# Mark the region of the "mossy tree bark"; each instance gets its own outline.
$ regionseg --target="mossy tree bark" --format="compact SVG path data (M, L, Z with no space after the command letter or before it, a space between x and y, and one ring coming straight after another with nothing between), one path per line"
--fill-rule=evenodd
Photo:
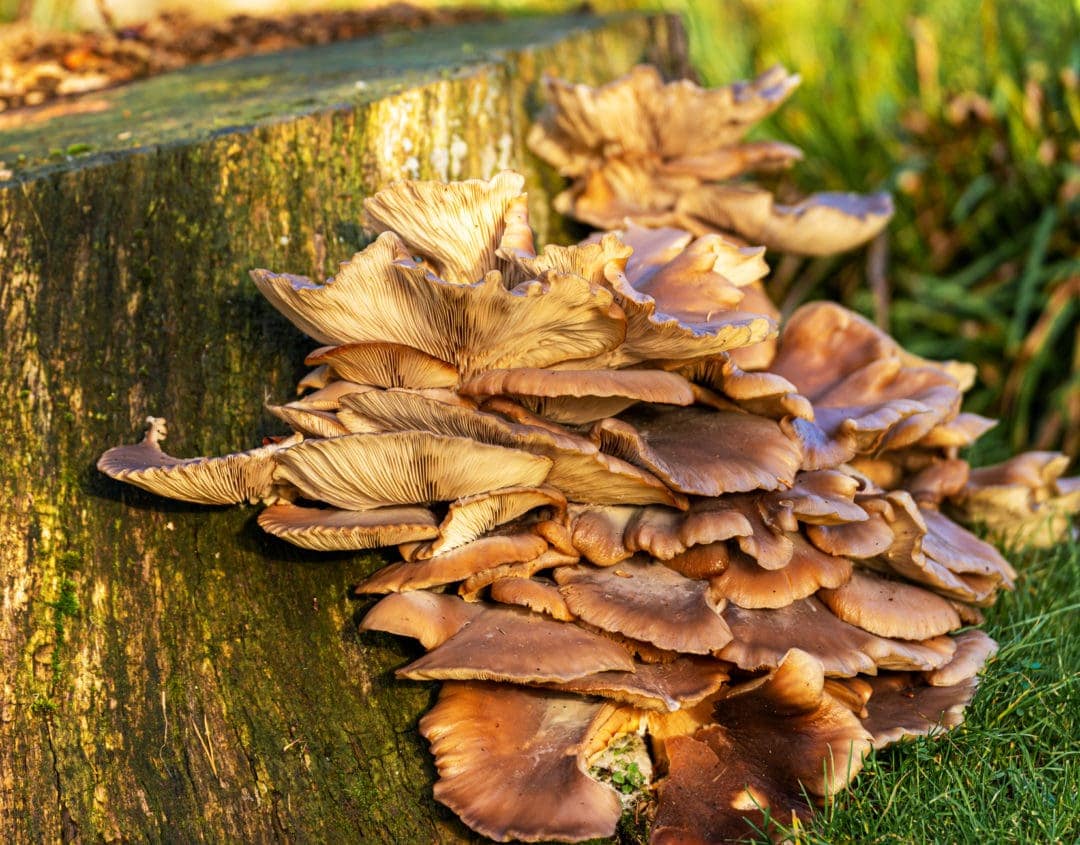
M95 97L105 104L0 140L29 150L26 171L0 188L0 317L3 321L0 383L0 841L451 841L469 833L430 797L434 771L415 724L434 696L432 687L395 681L392 670L414 655L409 644L390 637L359 635L347 588L380 562L375 556L307 554L259 533L252 509L216 509L169 503L98 475L93 462L106 447L138 439L147 413L169 417L173 455L217 454L258 445L262 436L283 431L261 406L290 396L312 344L271 310L246 277L251 266L322 275L364 243L358 226L362 197L392 177L484 177L507 165L526 169L541 230L545 190L523 151L523 138L544 70L596 83L643 59L678 60L678 26L667 17L514 21L418 35L411 40L319 48L281 61L334 64L305 98L282 105L258 101L264 116L227 128L198 122L251 104L233 92L217 113L157 115L172 85L175 106L217 73L241 80L244 63L198 70ZM96 152L88 158L36 165L32 134L92 133ZM352 61L373 63L384 62L378 82L359 85ZM137 150L117 150L126 132L141 143Z

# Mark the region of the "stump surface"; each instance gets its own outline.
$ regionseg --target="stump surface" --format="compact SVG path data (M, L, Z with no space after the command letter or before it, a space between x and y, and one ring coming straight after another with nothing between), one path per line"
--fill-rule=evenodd
M93 465L104 448L139 439L147 414L169 418L171 455L221 454L258 445L263 435L284 433L262 404L288 400L313 346L261 299L246 273L253 266L323 277L366 241L358 225L363 197L392 178L485 178L509 165L526 171L541 241L551 233L544 179L524 154L523 140L545 70L591 83L611 78L640 60L681 61L680 30L669 17L523 19L369 39L191 69L76 100L65 115L0 132L0 159L26 156L12 179L0 184L0 665L0 841L303 841L424 842L468 840L471 834L430 797L434 770L415 725L435 695L432 686L396 681L391 671L419 653L398 638L357 633L355 618L365 608L346 599L347 588L383 562L374 555L322 555L295 549L258 531L254 508L216 509L164 501L101 476ZM87 154L49 158L49 149L89 147Z

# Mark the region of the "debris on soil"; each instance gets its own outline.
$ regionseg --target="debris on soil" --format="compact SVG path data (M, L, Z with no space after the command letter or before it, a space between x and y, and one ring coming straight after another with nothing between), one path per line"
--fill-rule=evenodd
M492 13L474 9L426 9L400 2L374 9L297 13L274 16L235 15L219 21L203 21L186 12L164 12L141 24L107 30L72 33L37 31L20 23L0 28L0 111L40 105L63 97L98 90L191 65L305 46L331 43L385 32L492 19Z

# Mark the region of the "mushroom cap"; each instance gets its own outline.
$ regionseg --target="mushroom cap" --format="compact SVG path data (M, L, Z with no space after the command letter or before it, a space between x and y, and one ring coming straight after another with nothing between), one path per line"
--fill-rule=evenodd
M440 361L453 364L461 376L499 367L544 367L559 361L597 355L617 346L625 336L625 319L609 291L575 275L550 272L543 279L526 281L509 290L496 270L469 284L458 284L435 277L421 264L414 261L399 238L389 231L340 267L337 276L320 286L305 278L254 270L251 277L268 300L302 331L322 343L336 345L364 342L390 343L409 347Z
M640 408L628 412L620 419L601 420L593 427L591 436L603 451L649 470L678 492L713 497L726 493L791 486L801 459L800 447L785 435L774 421L737 411L727 412L691 407L672 409Z
M360 511L349 511L303 507L279 502L260 512L257 522L264 531L303 548L324 551L366 549L413 541L431 539L438 536L438 525L435 515L427 509L418 507L391 507Z
M965 709L973 696L978 684L978 678L973 676L949 686L930 686L920 681L918 675L901 671L867 679L873 690L866 704L867 716L860 721L873 737L873 748L880 749L904 739L922 736L931 736L948 730L962 723Z
M873 558L887 551L894 542L893 530L882 514L874 511L865 521L844 523L835 525L809 525L806 530L807 536L816 547L829 554L859 559Z
M393 232L404 242L410 255L421 255L438 276L451 283L468 284L483 278L489 270L500 269L497 250L508 224L509 212L521 210L514 202L523 196L524 176L511 171L502 171L489 180L470 180L447 183L436 181L397 181L364 200L364 222L367 227L377 232Z
M494 534L476 539L452 550L427 559L392 564L377 571L354 589L357 594L395 592L424 589L462 581L478 573L503 564L531 560L543 554L547 548L547 541L529 532L508 532Z
M322 438L335 437L350 433L349 429L330 411L308 409L295 403L289 403L284 405L264 405L267 411L290 426L294 431L306 437Z
M885 192L866 195L832 192L816 193L792 205L778 204L771 192L753 185L741 184L703 185L681 195L676 207L681 217L694 219L712 230L730 231L750 242L783 252L817 256L828 255L849 250L871 239L884 229L894 212L891 196Z
M523 606L536 613L547 615L556 620L568 622L576 619L555 584L545 579L505 577L491 583L490 598L499 603Z
M882 637L921 640L941 635L961 627L961 621L955 609L944 598L912 584L886 579L857 568L847 583L835 589L822 589L817 594L834 614L842 620Z
M379 434L354 434L330 439L305 441L280 455L274 478L294 484L306 497L349 510L361 510L384 505L413 504L454 500L504 486L538 486L543 483L551 466L550 459L518 450L485 444L461 437L451 437L414 431Z
M793 649L768 677L728 689L715 706L716 724L704 727L691 736L674 737L666 742L670 775L659 784L657 814L652 843L710 843L745 838L754 824L760 830L766 821L765 809L775 818L807 817L810 810L805 793L820 799L841 790L861 769L863 756L870 751L871 738L851 712L825 692L821 665L809 655Z
M416 388L445 388L457 386L458 374L453 365L411 347L393 343L371 341L319 348L307 356L305 363L326 365L336 377L364 384L387 388L395 387Z
M529 578L544 570L576 565L580 559L577 554L568 555L552 548L534 558L519 562L493 565L468 577L459 587L459 594L469 601L475 600L480 591L499 580L510 578Z
M251 450L218 457L177 458L164 453L158 444L166 435L166 422L163 418L147 417L148 428L144 439L137 444L114 447L102 454L97 463L98 470L115 479L129 483L156 494L193 503L219 505L255 502L271 497L275 489L274 469L280 455L296 444L300 438L296 437Z
M950 661L940 668L923 673L923 678L930 686L955 686L981 672L987 661L998 652L998 644L981 630L972 629L957 634L953 639L956 645L956 650Z
M361 630L374 630L406 636L419 640L425 649L430 651L447 641L483 612L481 605L467 603L454 596L422 591L406 593L394 593L382 599L368 611L359 626Z
M869 515L853 500L860 487L858 480L842 472L834 470L821 470L812 472L802 472L796 478L794 486L789 490L772 492L761 497L760 506L766 521L772 527L789 531L796 531L799 523L825 525L832 525L865 521Z
M875 674L879 668L921 670L932 670L942 666L955 655L955 642L948 637L937 637L919 642L879 637L840 620L827 609L818 598L811 597L777 609L744 609L730 603L722 613L733 634L733 641L717 653L719 657L736 663L740 668L751 671L776 667L789 649L797 647L810 653L823 665L826 676L851 677L860 673Z
M835 588L847 583L852 573L852 564L845 558L828 555L814 548L796 533L790 536L794 544L792 558L783 568L771 570L762 568L747 555L731 553L727 568L710 582L713 595L724 598L742 608L779 608L814 594L820 587Z
M453 636L420 658L397 671L397 676L417 680L489 680L516 683L543 683L564 682L599 672L612 671L633 671L633 660L624 648L604 637L572 623L559 621L518 608L481 604L483 612L475 616Z
M706 654L721 648L731 639L731 634L718 612L720 605L709 596L707 583L688 579L661 564L636 561L629 561L602 570L584 566L561 568L555 572L555 579L571 611L581 619L604 630L617 632L655 645L661 648L688 654Z
M461 387L461 392L470 396L510 395L520 397L622 398L638 401L686 406L694 403L694 395L689 383L678 374L657 370L547 370L522 368L511 370L489 370L472 377Z
M679 656L673 660L662 663L636 663L633 672L601 672L552 686L562 691L601 697L630 704L638 708L667 712L674 712L694 705L717 692L728 681L730 664L709 657Z
M572 541L575 548L589 561L599 566L609 566L632 557L632 552L625 546L624 537L627 527L638 512L637 506L608 505L601 507L576 507L571 509L572 519Z
M430 743L439 777L433 790L436 799L450 808L473 830L496 841L582 840L613 835L623 807L613 789L586 776L584 750L610 714L610 707L569 695L502 685L452 682L443 685L438 704L420 720L420 731Z
M1067 456L1052 452L1025 452L1000 464L972 470L967 486L953 498L951 504L966 522L982 524L988 534L1000 541L1015 545L1051 546L1074 535L1074 525L1080 512L1080 479L1061 477L1069 463Z

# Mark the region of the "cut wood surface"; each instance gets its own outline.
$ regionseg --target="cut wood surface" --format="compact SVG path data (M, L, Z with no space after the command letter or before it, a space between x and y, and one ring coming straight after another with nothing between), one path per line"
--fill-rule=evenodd
M168 452L187 457L249 448L286 429L262 406L289 400L312 346L262 299L246 274L253 266L323 278L367 241L358 225L363 197L394 178L484 178L509 165L528 173L532 216L542 242L559 234L545 210L550 191L522 145L544 72L595 83L621 74L638 61L683 62L681 30L667 17L522 19L387 36L182 71L65 103L65 112L14 127L0 124L0 160L24 159L0 195L0 841L415 842L471 840L473 836L430 797L434 769L416 726L435 689L394 680L392 671L420 653L395 637L357 632L356 618L367 606L347 599L348 588L382 563L374 556L304 552L260 533L255 510L184 506L111 481L93 468L104 448L139 439L147 414L169 418Z

